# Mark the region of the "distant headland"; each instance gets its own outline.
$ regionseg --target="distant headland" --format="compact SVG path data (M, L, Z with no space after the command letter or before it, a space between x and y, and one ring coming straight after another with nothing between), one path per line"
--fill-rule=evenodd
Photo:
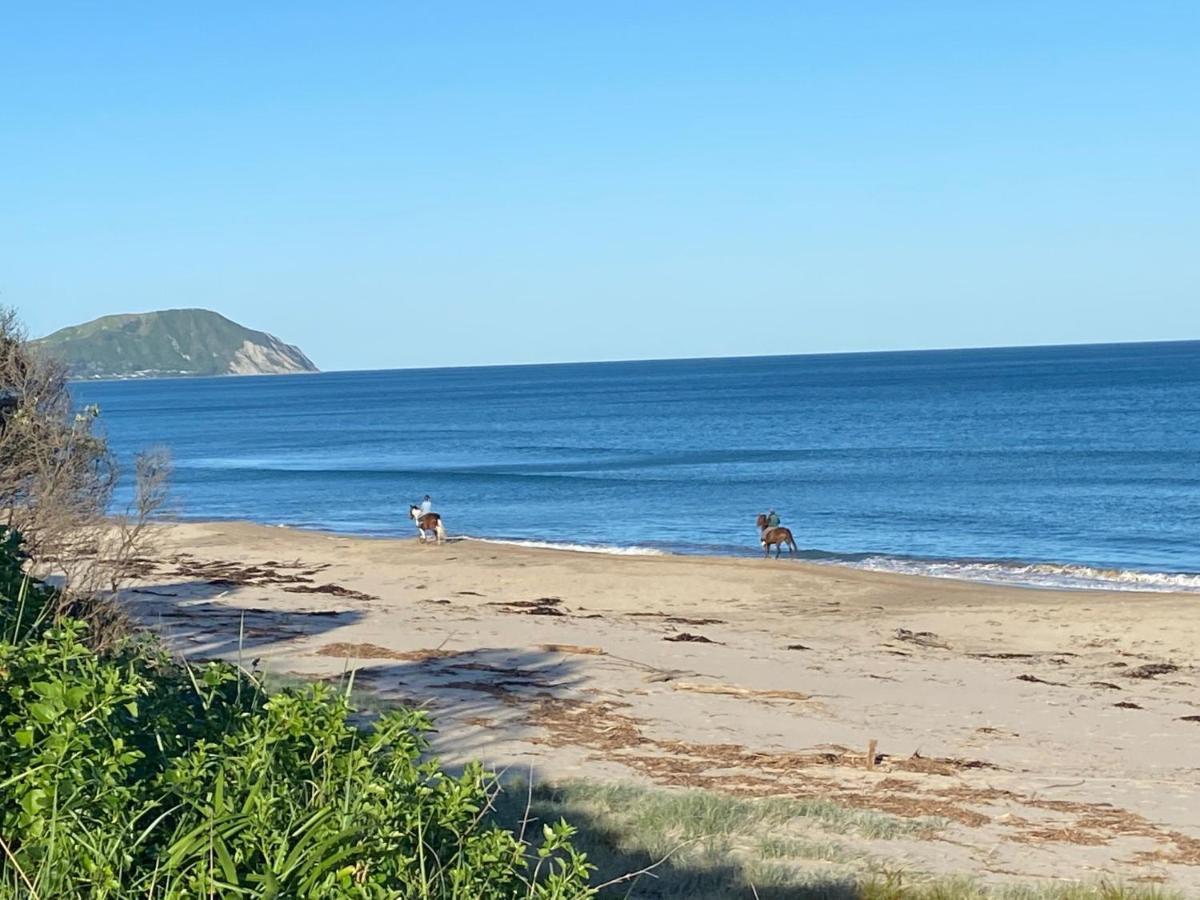
M274 374L317 372L317 367L298 347L285 343L271 334L246 328L217 313L202 309L177 309L143 313L105 316L83 324L64 328L34 342L38 348L63 360L74 378L116 378Z

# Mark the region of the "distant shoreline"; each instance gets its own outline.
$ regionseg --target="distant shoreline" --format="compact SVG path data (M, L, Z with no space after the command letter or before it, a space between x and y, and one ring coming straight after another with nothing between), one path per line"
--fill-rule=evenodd
M272 378L299 375L308 376L326 374L320 370L311 371L267 372L230 372L210 374L195 374L183 372L176 373L130 374L121 374L70 376L67 380L73 383L117 382L128 381L142 382L159 380L170 381L268 377Z

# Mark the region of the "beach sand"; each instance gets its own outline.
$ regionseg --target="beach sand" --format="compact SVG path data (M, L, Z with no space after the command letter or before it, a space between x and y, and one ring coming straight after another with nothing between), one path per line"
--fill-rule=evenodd
M437 720L436 751L450 764L478 758L495 770L553 780L581 778L710 789L740 795L827 798L852 807L948 820L949 825L928 840L907 839L869 848L900 868L976 875L986 879L1091 878L1162 881L1200 891L1200 699L1195 654L1200 632L1200 597L1192 595L1031 590L762 559L624 556L538 549L464 540L433 547L408 539L371 539L237 523L184 523L162 526L160 559L128 597L137 616L190 658L233 658L279 673L332 678L354 668L357 686L429 709ZM877 741L873 768L866 752Z

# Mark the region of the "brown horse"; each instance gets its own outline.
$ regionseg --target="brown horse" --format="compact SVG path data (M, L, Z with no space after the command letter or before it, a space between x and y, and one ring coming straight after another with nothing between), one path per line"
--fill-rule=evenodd
M419 538L422 543L426 541L428 533L433 533L436 543L441 544L445 539L445 530L439 514L433 512L422 514L418 506L412 505L410 509L410 517L418 528Z
M776 550L775 557L779 558L784 545L789 545L789 552L793 554L797 552L797 547L792 534L788 528L780 526L766 529L767 516L760 513L755 521L760 532L760 538L764 551L764 556L769 556L771 546L775 546Z

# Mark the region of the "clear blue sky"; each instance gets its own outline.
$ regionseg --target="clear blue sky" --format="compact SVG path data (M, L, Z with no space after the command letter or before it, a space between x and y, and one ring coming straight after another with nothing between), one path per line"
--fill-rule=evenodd
M18 307L36 334L112 312L201 305L299 344L325 369L1098 341L1200 338L1200 2L689 2L323 3L35 3L6 5L0 37L0 301Z

